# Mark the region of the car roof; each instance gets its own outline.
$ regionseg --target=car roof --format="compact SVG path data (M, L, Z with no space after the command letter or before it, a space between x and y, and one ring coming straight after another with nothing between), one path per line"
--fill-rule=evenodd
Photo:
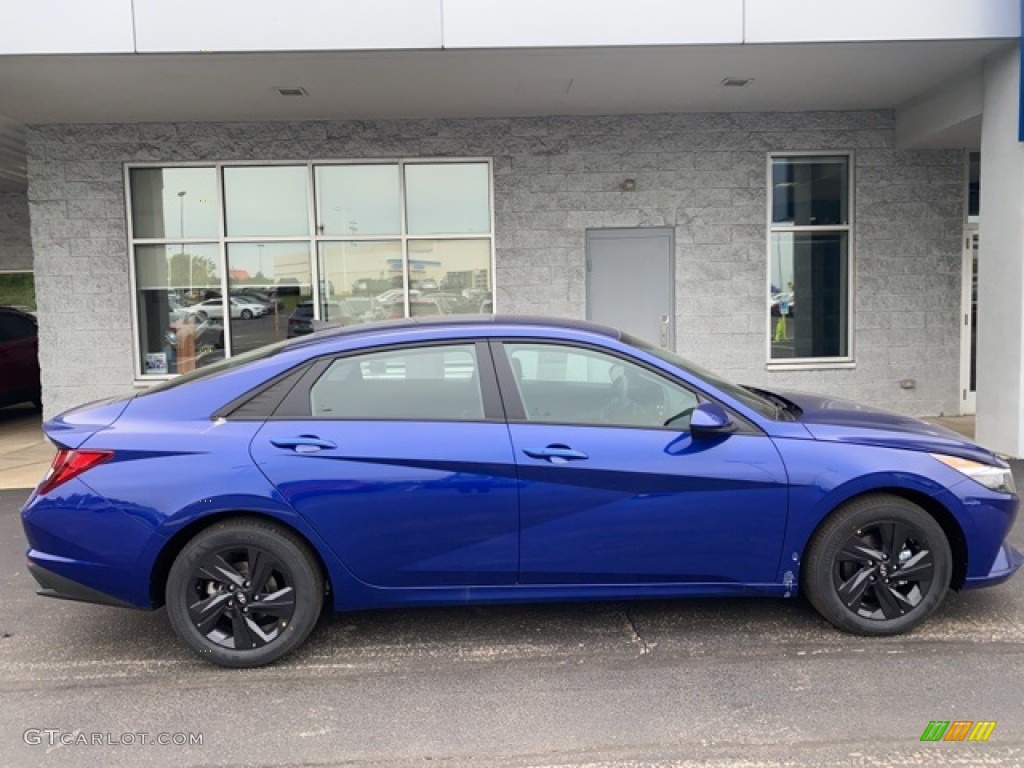
M0 312L7 314L12 314L22 316L33 320L33 316L29 313L17 308L12 306L2 305L0 308Z
M494 326L505 326L538 329L560 329L594 333L618 340L622 337L619 330L591 322L564 318L518 315L467 315L424 316L381 321L357 325L323 329L309 336L293 340L293 348L321 342L328 339L352 338L382 331L398 331L425 328L440 330L450 329L456 331L473 328L484 329Z

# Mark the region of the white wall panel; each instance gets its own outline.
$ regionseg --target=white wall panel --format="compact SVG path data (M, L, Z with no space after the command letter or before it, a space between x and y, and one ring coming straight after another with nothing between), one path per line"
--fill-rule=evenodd
M440 48L441 43L441 0L246 0L135 0L138 52L328 50Z
M0 0L0 54L122 53L134 51L131 0Z
M445 46L449 48L607 46L737 43L742 41L742 0L583 0L444 0Z
M1019 36L1021 31L1021 9L1019 0L746 0L746 42L760 43L828 41L861 41L996 38Z

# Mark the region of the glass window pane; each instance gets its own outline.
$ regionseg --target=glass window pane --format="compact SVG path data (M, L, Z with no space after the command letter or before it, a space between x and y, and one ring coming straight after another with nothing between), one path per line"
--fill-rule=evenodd
M316 173L317 226L319 235L344 236L401 234L401 225L399 169L397 165L339 165L335 166L317 166Z
M798 226L814 226L845 225L849 223L848 186L848 159L844 157L794 157L773 159L772 168L773 183L772 220L774 224Z
M218 218L220 210L217 194L216 170L212 168L138 168L130 170L133 237L168 239L179 238L210 238L219 236Z
M971 152L969 155L969 176L968 199L968 216L972 219L978 219L980 211L980 173L981 157L980 152Z
M219 250L217 244L178 244L174 245L140 245L135 248L135 259L141 367L143 374L163 374L184 373L222 358L224 353Z
M412 316L451 314L488 314L493 312L490 240L408 240L410 284L410 312Z
M34 284L34 276L32 272L0 272L0 306L12 306L23 311L32 313L36 312L36 302Z
M349 242L323 242L319 244L319 266L321 277L321 320L340 325L350 325L384 319L405 317L402 247L400 241L353 241ZM297 333L309 333L312 329L311 306L303 318L296 318Z
M484 410L476 364L475 347L470 344L406 349L352 356L337 360L311 389L311 412L314 418L341 419L445 420L458 421L484 419Z
M617 357L592 350L549 344L527 344L509 343L505 345L528 420L569 424L593 424L658 428L665 426L680 430L688 430L690 412L698 403L697 394L644 368Z
M771 359L844 357L848 355L848 321L849 299L848 242L846 233L775 233L771 234L771 286L769 298Z
M224 169L224 187L227 235L233 237L265 237L309 235L308 184L308 169L304 166L263 166L259 167L230 167Z
M484 163L451 163L447 164L409 164L405 166L406 200L408 228L409 234L463 234L488 233L490 229L489 176L488 165Z
M310 307L312 302L312 283L309 244L304 242L233 243L228 245L228 280L231 309L229 322L233 353L238 354L299 334L293 333L290 317L303 312L303 306Z

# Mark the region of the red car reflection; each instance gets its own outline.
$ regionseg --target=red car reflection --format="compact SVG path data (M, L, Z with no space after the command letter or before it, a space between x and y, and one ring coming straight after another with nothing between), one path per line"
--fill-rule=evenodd
M38 362L37 324L34 316L11 307L0 307L0 391L0 407L26 402L33 402L37 408L41 408L40 372Z

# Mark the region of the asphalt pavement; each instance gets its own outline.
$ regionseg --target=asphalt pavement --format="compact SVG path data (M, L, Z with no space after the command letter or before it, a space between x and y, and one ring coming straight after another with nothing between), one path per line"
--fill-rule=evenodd
M325 616L301 652L270 668L242 671L214 668L177 643L163 611L146 613L39 598L24 565L24 540L17 514L25 491L0 491L0 581L5 596L0 617L0 766L390 766L405 767L650 766L1024 766L1024 576L989 590L949 595L937 616L909 636L879 640L843 635L824 623L803 600L709 600L401 610ZM998 723L987 743L921 743L920 737L931 720L994 720ZM203 743L154 745L153 739L187 740L191 734ZM1011 538L1024 549L1024 525L1019 521Z

